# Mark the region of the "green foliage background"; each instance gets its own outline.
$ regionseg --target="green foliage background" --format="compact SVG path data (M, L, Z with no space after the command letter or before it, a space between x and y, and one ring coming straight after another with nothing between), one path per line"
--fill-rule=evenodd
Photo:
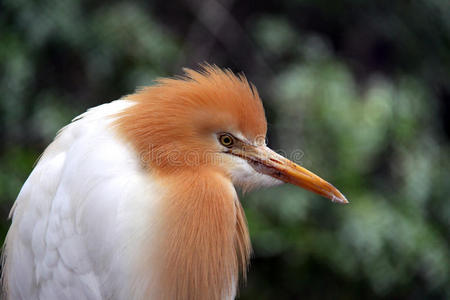
M282 0L274 2L219 0L200 1L186 0L168 1L0 0L0 231L3 239L9 226L8 211L39 155L61 127L88 108L132 93L137 86L148 85L157 77L180 74L183 66L193 67L204 61L244 72L258 87L266 108L269 125L269 144L336 185L352 203L348 206L338 206L295 187L285 185L243 195L242 201L247 213L254 249L254 254L247 285L241 290L240 299L446 299L450 296L450 259L449 255L450 213L449 197L450 193L450 5L448 1L431 0L411 1L342 1Z

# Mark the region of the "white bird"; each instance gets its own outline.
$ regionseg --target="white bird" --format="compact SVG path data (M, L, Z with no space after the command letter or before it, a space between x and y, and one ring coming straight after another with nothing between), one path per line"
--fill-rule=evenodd
M3 285L8 299L40 299L44 300L81 299L230 299L235 298L239 277L245 277L251 250L245 217L234 186L246 189L277 184L283 181L295 184L341 203L347 203L345 197L334 187L310 172L272 151L265 145L266 123L263 107L256 90L245 78L206 64L201 71L186 70L185 76L171 79L160 79L156 84L116 101L90 109L61 130L45 151L22 188L11 212L12 224L7 236L4 254Z

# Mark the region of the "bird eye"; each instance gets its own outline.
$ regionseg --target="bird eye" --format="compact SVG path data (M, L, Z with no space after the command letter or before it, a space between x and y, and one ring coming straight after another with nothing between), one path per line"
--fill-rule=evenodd
M222 145L226 147L231 147L234 143L234 139L231 135L227 134L223 134L219 136L219 140Z

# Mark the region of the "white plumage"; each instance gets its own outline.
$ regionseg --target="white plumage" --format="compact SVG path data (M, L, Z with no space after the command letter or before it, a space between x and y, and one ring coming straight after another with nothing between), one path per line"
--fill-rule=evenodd
M108 124L112 121L111 115L129 106L130 102L119 100L90 110L62 130L52 144L47 148L21 190L12 212L13 223L7 237L6 262L8 289L10 299L45 299L49 300L74 299L129 299L130 295L137 295L139 291L136 287L142 279L135 279L130 270L136 263L134 249L139 249L136 244L145 229L147 235L150 228L143 223L152 218L147 214L152 211L151 207L155 193L148 174L139 163L133 150L122 142Z

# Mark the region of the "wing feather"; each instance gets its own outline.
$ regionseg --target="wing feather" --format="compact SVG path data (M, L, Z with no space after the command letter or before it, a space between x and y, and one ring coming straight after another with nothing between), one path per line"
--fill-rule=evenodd
M148 199L150 185L148 174L141 166L134 150L117 136L110 124L114 114L134 104L125 100L119 100L92 109L79 117L59 132L56 138L45 151L22 188L12 210L12 224L7 236L4 253L5 265L3 273L4 286L10 299L106 299L110 298L121 299L126 293L123 288L128 279L132 242L137 243L137 238L129 235L131 231L139 237L143 219L147 217L142 211L148 205L147 209L151 210L151 203L140 199Z

